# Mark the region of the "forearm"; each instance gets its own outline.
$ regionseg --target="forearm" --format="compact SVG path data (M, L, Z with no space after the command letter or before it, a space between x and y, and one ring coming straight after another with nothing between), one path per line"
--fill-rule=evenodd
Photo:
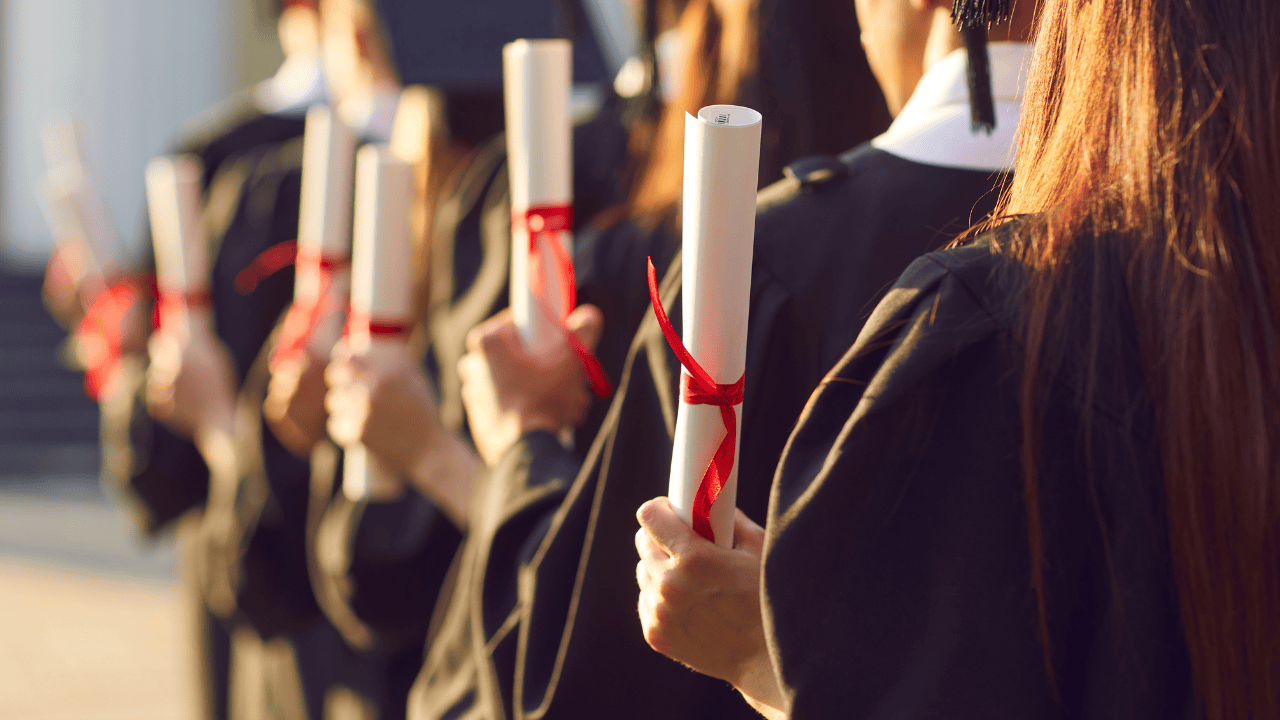
M239 477L235 439L231 428L233 424L233 415L221 415L215 420L204 424L194 434L193 440L209 471L209 499L211 503L225 502L229 503L233 502Z
M455 433L445 431L439 440L428 445L410 470L410 477L415 487L434 502L437 508L444 512L456 527L465 531L472 497L478 478L484 467L483 463L473 450Z

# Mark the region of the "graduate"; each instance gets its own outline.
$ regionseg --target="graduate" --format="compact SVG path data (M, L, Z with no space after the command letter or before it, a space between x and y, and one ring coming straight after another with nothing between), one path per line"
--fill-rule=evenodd
M646 318L632 342L616 398L583 464L561 447L555 435L577 418L563 412L565 395L584 394L567 352L553 362L524 353L507 322L499 320L476 332L473 345L494 372L467 378L479 390L469 394L468 418L500 418L486 434L498 449L520 438L497 457L490 473L478 485L455 593L412 699L414 717L443 717L469 706L484 718L539 710L560 718L596 714L626 717L750 713L723 683L699 678L651 654L634 624L633 511L668 473L679 369L656 323ZM818 157L791 166L787 181L763 191L757 226L739 478L739 502L749 515L764 517L771 471L806 397L853 337L878 295L917 254L943 245L993 206L1011 150L1021 91L1021 68L1029 46L1013 42L1027 38L1033 8L1023 8L1015 22L993 27L988 92L975 97L983 127L974 128L965 38L951 26L949 6L904 1L861 14L869 61L897 118L891 130L841 158ZM661 284L662 302L678 318L679 260L675 260ZM760 16L769 19L779 8L765 3ZM929 144L931 132L944 140Z
M927 717L1280 718L1280 501L1277 497L1280 382L1276 344L1280 217L1275 204L1280 144L1271 91L1280 72L1280 16L1269 2L1046 0L1013 183L999 210L1005 221L960 248L925 256L911 266L810 401L779 467L765 531L740 515L734 550L720 550L688 532L662 497L640 508L640 616L652 646L696 669L732 682L768 717L923 718ZM973 8L960 13L967 24L992 20Z
M378 659L353 656L320 611L309 582L307 546L310 468L264 428L259 414L267 378L264 372L266 341L292 296L293 274L288 261L298 225L303 104L281 112L290 118L294 134L270 137L233 153L222 139L212 144L228 154L205 153L205 225L214 243L210 287L217 334L224 351L205 364L169 344L152 343L152 368L166 364L177 368L164 381L149 372L145 395L150 417L136 412L132 437L141 457L151 453L143 476L171 495L181 491L189 507L204 506L190 546L205 602L233 631L229 702L233 715L321 717L328 707L377 705L383 693ZM333 80L332 101L359 138L374 142L388 137L399 89L393 68L370 41L376 28L368 21L361 23L336 2L326 2L319 35ZM218 404L210 394L228 372L238 406L233 492L210 492L206 467L209 461L186 436L199 428L208 409ZM267 113L243 127L274 127Z
M456 381L450 384L437 368L454 368L466 330L505 304L510 242L500 86L500 47L529 24L492 21L510 9L517 21L540 17L548 32L552 29L550 6L539 16L535 4L478 3L450 14L412 2L328 0L322 7L327 27L344 23L330 13L343 13L356 20L362 47L379 48L401 81L427 87L426 150L419 167L416 217L429 223L418 236L417 306L422 313L411 324L408 361L392 367L367 367L339 346L330 403L350 408L350 394L368 386L376 403L388 397L399 412L436 408L434 384L447 401L451 389L460 422L462 409ZM323 611L360 662L362 686L343 685L382 718L403 715L407 690L418 670L432 606L460 536L450 518L417 493L352 500L341 493L342 465L333 445L323 439L326 422L324 373L329 355L310 349L295 362L263 364L271 375L263 406L267 427L296 455L310 460L310 492L289 503L297 537L306 537L311 582ZM579 157L587 162L583 191L589 213L609 196L599 182L600 168L615 169L616 117L606 106L579 128ZM409 477L397 451L406 430L412 443L415 418L412 414L389 434L373 421L367 428L368 448L384 465ZM345 446L359 437L338 422L329 422L332 438ZM591 79L592 46L587 42L583 77ZM384 371L384 383L368 382L365 372ZM459 24L473 32L459 35Z
M293 239L297 234L302 143L300 137L278 147L273 158L287 169L293 195L258 198L263 205L292 215L288 233L244 259L229 284L240 297L252 299L265 286L288 282L284 302L271 307L268 322L239 380L237 404L237 479L234 493L210 494L200 529L200 559L207 602L237 628L236 677L246 676L232 699L252 716L316 718L353 713L360 717L397 717L405 690L397 690L393 669L396 658L351 647L323 614L312 586L310 544L315 528L314 518L328 497L314 498L311 491L312 470L305 453L296 453L290 433L276 433L266 399L273 378L270 372L282 313L292 295ZM388 140L399 96L399 69L383 44L377 14L363 3L328 0L321 4L321 39L331 86L335 121L344 123L360 143Z
M301 137L305 108L324 99L323 82L315 79L318 54L318 18L314 2L291 0L279 5L278 29L285 60L279 73L256 87L237 94L195 120L171 149L174 154L196 154L203 165L202 185L207 190L227 159L261 146L272 146ZM104 416L104 425L119 432L104 434L104 454L108 473L124 482L130 496L138 498L143 526L152 534L204 501L208 476L194 448L163 425L144 421L145 416L135 415L134 434L141 432L144 441L130 440L128 420L121 422L114 416ZM291 278L282 276L261 288L265 304L277 307L264 321L268 330L283 302L287 302ZM250 172L244 165L223 176L220 193L233 199L247 186ZM141 245L150 254L151 230L144 222ZM225 216L216 219L213 235L231 225L232 219ZM246 349L237 354L251 359L257 348L250 338ZM251 259L266 246L251 244L243 250ZM138 385L136 377L123 382L125 387ZM145 293L138 293L138 300L146 304ZM130 318L146 318L144 312ZM233 275L241 268L228 268ZM265 338L261 328L255 333Z
M145 372L144 352L152 311L148 277L140 273L117 278L108 292L113 303L89 306L89 315L122 304L128 309L93 325L114 335L111 340L124 356L113 372L104 373L98 397L102 409L103 481L120 487L145 534L154 537L177 525L184 571L198 619L194 643L200 666L201 707L191 709L194 717L226 718L229 714L230 636L202 604L194 571L194 517L187 512L202 505L208 492L208 472L203 458L181 429L185 422L170 412L179 405L195 408L199 398L188 396L153 413L157 406L148 407ZM217 185L223 211L209 220L210 237L217 248L241 248L250 258L270 243L290 237L289 194L293 192L293 222L296 226L296 182L291 186L272 161L263 163L265 149L301 136L304 107L323 98L313 72L282 73L257 88L271 87L276 103L260 103L261 92L252 90L237 94L193 122L174 144L172 152L197 154L204 168L202 182L206 192ZM229 255L219 258L214 274L222 288L212 299L222 315L258 318L241 325L223 325L221 330L244 331L230 344L236 357L250 359L288 296L291 277L282 276L262 286L255 297L242 299L228 289L241 261ZM285 2L279 6L278 29L286 60L283 67L313 67L316 54L314 2ZM241 203L245 197L270 195L265 206ZM142 248L151 253L150 227L144 223ZM244 301L266 310L243 315ZM237 158L232 169L222 173L227 162ZM208 384L197 381L183 385L197 388Z

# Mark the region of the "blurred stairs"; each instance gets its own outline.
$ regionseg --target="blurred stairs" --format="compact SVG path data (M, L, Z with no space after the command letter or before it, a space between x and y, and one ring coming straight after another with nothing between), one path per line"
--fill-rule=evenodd
M62 358L62 347L66 334L47 313L41 298L41 277L0 268L0 478L98 474L99 463L97 406L84 393L81 374L67 366Z

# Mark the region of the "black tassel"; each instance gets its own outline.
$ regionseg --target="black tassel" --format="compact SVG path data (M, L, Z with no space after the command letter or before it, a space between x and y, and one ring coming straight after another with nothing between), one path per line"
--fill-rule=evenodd
M968 64L967 77L971 111L972 132L976 135L979 131L991 135L996 125L994 102L991 87L989 59L987 49L988 27L992 24L1008 20L1010 16L1010 0L953 0L952 19L963 35L966 47Z
M971 115L971 127L973 135L983 131L989 136L994 131L996 124L994 101L992 94L987 47L987 29L985 25L975 23L962 31L966 45L968 65L967 76Z
M992 24L1002 22L1009 19L1011 12L1011 0L953 0L952 15L953 23L962 31L972 26L981 25L986 27Z

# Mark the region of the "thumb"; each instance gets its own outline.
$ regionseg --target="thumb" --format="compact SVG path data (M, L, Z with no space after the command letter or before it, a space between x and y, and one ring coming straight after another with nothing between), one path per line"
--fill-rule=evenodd
M481 352L491 337L498 335L509 329L514 330L514 321L512 312L509 308L503 310L471 329L467 334L465 344L467 350L473 352Z
M696 533L682 520L666 496L648 501L637 510L637 518L641 525L657 544L671 556L678 557L694 542L708 542Z
M752 520L739 509L735 509L734 536L734 547L749 550L758 555L762 553L765 534L765 529Z
M566 319L566 325L589 349L594 350L599 342L602 334L604 321L602 313L597 306L584 303L573 310Z

